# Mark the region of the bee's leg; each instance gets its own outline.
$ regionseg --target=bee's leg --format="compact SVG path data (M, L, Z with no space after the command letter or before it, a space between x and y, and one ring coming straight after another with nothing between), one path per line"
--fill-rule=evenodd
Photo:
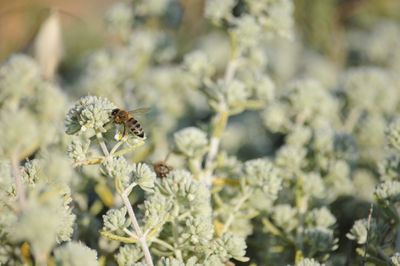
M122 136L122 138L124 138L126 133L126 127L125 123L123 124L124 128Z

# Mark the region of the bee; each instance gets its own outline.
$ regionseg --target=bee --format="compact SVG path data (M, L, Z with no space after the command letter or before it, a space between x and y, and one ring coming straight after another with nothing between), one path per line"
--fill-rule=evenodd
M167 160L169 156L169 153L163 161L158 161L153 164L153 168L157 176L157 177L161 178L165 178L168 174L169 172L173 170L173 168L166 163Z
M134 115L143 114L149 111L149 108L139 108L131 111L127 111L117 108L116 108L112 110L111 115L112 119L115 124L121 124L125 127L124 128L122 136L123 137L126 135L127 129L133 134L141 138L144 138L145 134L143 129L140 123L134 117Z

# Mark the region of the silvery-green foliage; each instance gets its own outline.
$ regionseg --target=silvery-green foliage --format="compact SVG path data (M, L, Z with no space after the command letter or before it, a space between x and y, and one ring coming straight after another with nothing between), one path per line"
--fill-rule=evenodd
M40 81L40 72L38 66L34 60L28 56L21 54L16 54L11 56L7 62L0 67L0 101L4 104L14 108L17 100L33 90L34 86Z
M349 102L352 107L373 112L380 112L388 114L394 111L398 103L398 93L391 75L383 69L370 67L362 67L348 70L344 78L343 85L343 89Z
M378 169L382 180L388 180L386 179L392 180L397 178L400 170L399 168L400 164L400 155L396 152L390 151L392 152L388 152L383 160L379 162Z
M104 98L99 97L95 96L87 96L81 98L74 106L70 108L67 114L65 121L66 133L71 135L83 132L90 130L102 132L106 131L104 127L110 121L110 117L111 111L116 107L110 101Z
M283 230L288 233L295 229L298 226L299 222L297 216L297 212L299 212L288 204L280 204L282 205L277 205L273 208L272 217L273 220L276 225Z
M168 218L173 205L171 200L160 193L153 193L144 203L143 209L144 215L144 225L146 229L156 228L158 232L162 229L162 225L166 222Z
M194 179L192 175L188 171L182 170L173 170L166 178L162 180L157 188L161 193L171 198L174 202L174 206L181 206L184 208L173 208L173 211L169 214L172 216L178 216L180 212L185 212L185 210L189 210L193 215L200 217L207 218L211 218L210 193L204 184Z
M260 24L266 31L274 33L288 38L292 37L293 20L292 18L293 8L294 10L293 2L289 0L267 1L257 1L245 0L246 4L248 5L249 13L256 17Z
M124 188L126 188L132 181L132 177L131 177L133 170L135 167L134 166L129 164L124 157L115 157L108 159L103 162L103 170L108 177L119 180Z
M232 108L240 104L241 104L245 103L250 94L248 90L242 82L237 80L233 80L228 84L224 84L220 86L223 90L224 97L225 99L226 97L228 106Z
M74 138L70 144L69 144L67 148L67 152L69 156L72 160L76 162L80 161L84 161L88 156L88 152L90 145L90 140L83 141L77 138L75 140Z
M179 151L183 153L186 157L192 158L196 157L198 158L202 156L207 152L208 148L208 142L206 134L201 130L197 128L193 127L189 127L181 130L175 133L174 136L175 143Z
M376 196L377 200L387 205L395 203L399 201L400 197L400 182L398 181L386 181L381 183L375 188L374 195Z
M107 230L113 232L117 231L120 235L124 228L126 228L130 225L130 221L127 217L127 211L125 207L123 207L119 209L111 209L104 215L103 216L103 220L104 226L103 230Z
M300 179L302 184L302 188L305 194L306 195L310 197L321 198L323 198L325 194L325 188L324 183L319 173L308 173L308 174L300 176Z
M39 129L36 125L34 116L30 112L23 110L16 112L8 112L4 111L0 111L0 123L3 127L9 130L1 130L0 135L2 141L0 145L0 155L6 157L25 152L31 152L32 148L36 147L37 143L34 142L39 140ZM14 119L8 119L11 115ZM24 133L29 132L29 135Z
M214 70L212 66L212 65L209 64L210 57L209 59L207 54L200 50L196 50L186 54L183 63L183 68L186 72L194 77L202 79L209 77L213 74Z
M245 257L246 244L243 237L236 236L228 233L221 236L221 238L215 240L211 243L210 250L210 254L207 256L212 257L213 264L217 262L219 258L219 263L223 265L223 263L228 261L233 258L239 261L248 261L248 258ZM211 263L208 260L207 263Z
M141 16L159 16L163 15L168 7L175 0L148 0L150 1L144 0L138 0L133 4L137 5L135 11Z
M399 136L400 130L400 120L396 120L389 125L386 132L387 140L387 141L389 145L397 150L400 150L400 134Z
M392 257L391 255L391 259L390 257L392 263L396 266L399 266L400 264L400 253L395 253Z
M145 164L139 163L140 164L135 164L134 163L132 173L133 171L133 176L132 181L138 184L142 189L146 191L150 191L154 188L155 184L156 175L153 170L151 170L149 166Z
M131 8L127 3L122 2L114 5L108 10L105 16L106 21L108 30L117 33L124 41L128 38L133 21L133 17L134 15Z
M270 130L273 132L283 132L287 131L287 128L290 123L289 117L287 115L287 106L281 103L277 102L272 102L274 103L269 104L266 108L262 114L263 121L265 126Z
M39 256L42 254L47 254L56 243L65 241L70 239L73 231L72 227L74 223L75 218L68 206L64 206L62 195L57 197L53 197L51 202L40 203L36 201L36 195L34 195L40 191L33 191L27 203L27 208L21 215L16 215L12 220L12 227L6 228L12 241L20 241L24 240L29 242L32 246L34 256ZM52 191L47 191L48 193Z
M12 194L14 189L14 184L12 174L11 163L9 160L3 159L1 160L0 161L0 174L1 178L0 181L0 185L2 188L0 191L1 198L2 197Z
M198 264L197 261L196 257L192 257L187 260L185 264L184 262L174 258L170 258L162 257L158 263L157 266L199 266L202 264Z
M120 247L117 254L116 253L115 258L119 266L123 266L134 265L143 257L143 253L142 252L138 247L131 245L125 245L121 247Z
M231 20L232 18L232 11L237 2L236 0L224 0L220 1L216 0L209 0L205 2L205 8L204 13L205 11L205 17L213 22L218 25L222 23L225 20Z
M185 232L181 234L180 239L183 243L187 241L194 245L204 246L209 243L213 236L213 227L209 217L194 217L186 220L185 224L186 228Z
M235 26L233 30L232 30L236 36L240 36L238 42L241 49L245 50L253 48L259 44L260 40L262 31L261 27L257 22L256 18L250 15L245 15L235 19L233 22Z
M368 231L372 232L375 232L376 228L376 222L372 219L370 225L369 224L370 229L368 230L368 220L366 219L356 220L350 231L346 236L350 239L357 241L358 244L364 244L367 240L367 233ZM368 235L368 239L371 239L370 235L369 237Z
M318 209L314 209L307 214L305 220L306 218L306 223L310 225L311 226L328 228L333 226L336 222L336 218L333 215L326 207L323 207Z
M400 32L396 21L384 20L378 22L371 26L369 30L364 32L352 30L349 34L349 42L350 48L358 53L362 54L367 63L375 65L388 67L390 69L398 70L398 62L395 60L398 59L399 53L388 48L397 45L400 41Z
M289 145L285 145L280 148L277 152L275 160L276 165L282 169L281 174L284 177L289 178L293 178L293 174L301 170L304 166L304 161L307 151L303 147L299 146Z
M266 159L256 159L248 161L244 164L244 168L245 182L251 187L255 189L261 189L265 194L266 198L273 201L277 198L278 193L281 189L282 179L279 174L279 172L273 164L273 163Z
M316 260L312 258L305 258L303 259L295 265L298 266L323 266L326 264L322 264L320 263Z
M315 126L318 126L320 116L335 122L338 106L337 100L329 94L329 93L318 81L310 79L300 79L290 83L284 93L283 97L288 103L290 107L290 111L287 115L292 116L297 115L299 120L300 119L305 122L308 122Z
M307 228L304 233L304 240L306 244L306 248L307 252L312 256L320 252L325 253L330 253L328 252L338 249L338 244L337 246L338 240L334 236L333 230L325 228L317 227L315 228Z
M78 242L70 242L66 244L59 247L54 251L55 263L56 265L69 266L81 266L85 265L90 266L94 266L98 265L97 256L97 252Z

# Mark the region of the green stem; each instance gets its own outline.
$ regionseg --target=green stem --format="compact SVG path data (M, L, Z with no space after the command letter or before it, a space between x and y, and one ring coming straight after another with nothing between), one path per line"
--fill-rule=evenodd
M234 220L236 214L240 209L247 199L251 196L252 192L251 190L250 190L240 198L238 202L236 204L235 208L231 211L229 216L225 223L221 233L222 236L229 228Z
M172 251L174 251L174 247L168 243L158 238L154 238L156 239L153 239L153 242L160 245L161 246L162 246Z
M177 220L176 217L173 221L172 226L174 242L174 251L176 258L182 260L182 253L178 245L179 245L178 236Z
M22 179L19 167L19 163L18 156L15 152L15 154L11 156L11 163L12 169L15 185L16 192L20 208L23 209L26 207L26 203L25 186Z
M140 141L126 148L114 153L113 156L116 157L122 156L143 145L144 145L145 142L142 140L140 140Z
M111 156L115 154L114 153L118 150L118 148L125 142L121 140L117 142L110 152Z
M141 229L137 220L131 204L128 197L129 194L131 189L125 191L121 194L120 195L126 208L127 208L128 214L131 220L131 223L133 227L144 254L145 260L147 265L152 266L154 265L152 259L146 240L146 235L144 235Z
M107 157L111 156L110 155L110 154L106 145L104 141L104 139L101 132L97 132L96 135L96 137L102 150L103 154Z

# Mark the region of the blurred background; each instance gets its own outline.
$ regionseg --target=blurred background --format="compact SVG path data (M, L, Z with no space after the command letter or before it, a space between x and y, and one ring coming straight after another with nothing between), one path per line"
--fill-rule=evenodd
M66 54L77 57L80 53L99 46L104 42L104 36L102 33L104 11L116 0L88 0L82 1L74 0L70 1L54 0L18 0L14 1L0 0L0 61L2 61L9 55L14 52L29 50L29 47L43 22L49 15L51 9L56 9L60 11L61 22L63 33L63 39L65 43Z
M90 0L82 1L72 0L68 1L54 0L18 0L14 1L0 0L0 62L13 52L27 51L44 20L48 17L51 9L56 9L60 11L65 53L63 65L73 63L89 50L101 46L105 41L104 23L103 19L105 11L117 0ZM400 0L294 0L296 24L301 37L308 46L314 48L324 54L328 55L337 62L344 61L344 44L343 37L347 27L356 27L367 28L383 18L393 20L400 20ZM180 0L181 4L185 9L186 25L180 27L193 29L193 26L204 25L202 16L203 0Z

